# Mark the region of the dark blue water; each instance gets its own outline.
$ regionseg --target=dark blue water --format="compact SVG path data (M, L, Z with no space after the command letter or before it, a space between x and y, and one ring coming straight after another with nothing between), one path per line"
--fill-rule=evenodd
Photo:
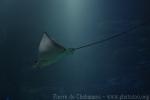
M127 94L148 95L150 92L149 80L150 66L150 21L148 21L150 17L149 6L149 2L145 0L94 0L18 0L1 0L0 3L0 97L10 96L12 100L53 100L52 94L65 95L75 94L78 93L90 95L97 95L102 94L106 95L111 94ZM37 69L33 70L31 69L33 62L37 57L38 44L41 38L43 32L47 31L56 41L66 47L78 47L88 43L103 39L113 35L119 32L123 32L136 25L137 25L143 22L148 22L145 25L133 31L128 34L106 42L102 44L79 50L72 55L68 56L57 63L40 70Z

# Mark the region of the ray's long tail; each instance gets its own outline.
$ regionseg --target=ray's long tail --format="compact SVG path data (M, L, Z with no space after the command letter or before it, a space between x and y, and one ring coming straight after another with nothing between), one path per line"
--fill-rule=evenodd
M149 22L150 20L148 20L144 22L135 26L130 28L126 31L118 33L114 35L104 39L97 41L87 44L81 46L76 48L74 48L74 50L78 50L89 47L96 45L101 44L108 41L118 37L120 37L124 35L126 35L132 31L133 31L143 26Z

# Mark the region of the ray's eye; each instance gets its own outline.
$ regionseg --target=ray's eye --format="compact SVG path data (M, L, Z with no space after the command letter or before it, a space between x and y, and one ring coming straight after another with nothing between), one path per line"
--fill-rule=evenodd
M38 60L34 60L34 63L38 63Z

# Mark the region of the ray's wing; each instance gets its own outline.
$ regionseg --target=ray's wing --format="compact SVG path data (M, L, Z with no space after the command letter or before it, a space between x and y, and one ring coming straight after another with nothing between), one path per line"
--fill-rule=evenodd
M44 32L41 40L39 46L39 53L53 52L52 53L59 51L63 51L66 49L64 47L59 44L54 40L45 32Z

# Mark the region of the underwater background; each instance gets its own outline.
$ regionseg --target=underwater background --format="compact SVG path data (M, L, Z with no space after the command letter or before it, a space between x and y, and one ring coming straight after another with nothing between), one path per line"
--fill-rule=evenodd
M11 100L54 100L53 94L64 95L77 94L75 93L90 95L128 94L145 95L150 95L150 8L148 0L0 0L0 99L9 96ZM108 41L102 44L82 49L68 56L56 63L48 66L42 69L32 69L35 59L37 58L39 41L41 40L42 32L47 32L55 40L66 48L77 47L96 41L101 40L127 30L144 22L148 23L132 31L127 34Z

